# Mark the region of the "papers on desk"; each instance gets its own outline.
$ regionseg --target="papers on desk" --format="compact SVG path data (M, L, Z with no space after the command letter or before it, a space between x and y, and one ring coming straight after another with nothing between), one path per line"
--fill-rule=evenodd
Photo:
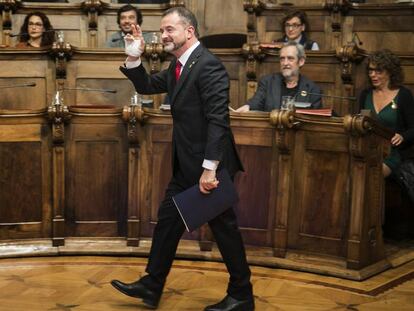
M311 107L311 103L305 102L294 102L295 107L298 108L309 108Z
M218 187L210 192L209 194L204 194L200 192L198 183L197 184L182 192L172 198L175 205L178 210L188 232L191 232L221 214L228 209L233 207L238 201L238 195L234 185L226 169L224 169L217 172L217 178L219 181Z
M331 109L296 109L295 112L300 114L304 114L322 116L332 116L333 114L333 110Z

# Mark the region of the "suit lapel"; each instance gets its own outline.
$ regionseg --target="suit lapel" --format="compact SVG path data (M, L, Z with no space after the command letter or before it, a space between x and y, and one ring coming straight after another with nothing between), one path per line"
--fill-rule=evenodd
M177 95L183 86L190 73L193 68L193 67L197 62L202 53L203 49L202 45L200 44L192 53L186 63L183 69L179 79L175 86L172 97L171 98L171 105L173 104ZM174 80L175 79L175 75L169 75L172 76ZM172 68L175 68L176 61L175 63L174 61L174 67Z

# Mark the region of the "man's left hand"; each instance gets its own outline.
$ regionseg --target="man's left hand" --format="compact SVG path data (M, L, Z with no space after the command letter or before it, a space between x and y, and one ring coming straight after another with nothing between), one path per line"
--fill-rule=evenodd
M219 182L216 178L216 172L217 171L213 170L204 169L199 181L199 188L202 193L206 194L210 193L210 191L218 187Z

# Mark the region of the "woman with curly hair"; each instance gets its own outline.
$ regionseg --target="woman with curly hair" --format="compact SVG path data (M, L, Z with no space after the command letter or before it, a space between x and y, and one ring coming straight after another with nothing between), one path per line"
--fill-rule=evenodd
M44 13L38 11L30 13L25 17L24 22L20 30L20 42L15 46L19 48L28 47L33 47L37 48L51 46L54 41L55 34L48 18Z
M389 50L380 50L369 56L368 60L367 73L371 86L362 92L359 99L360 109L370 109L381 123L387 127L395 131L395 135L392 137L391 142L392 147L390 155L384 160L383 167L383 173L384 177L388 177L401 164L402 156L407 149L413 145L414 141L414 100L411 91L402 85L403 81L403 73L399 58Z

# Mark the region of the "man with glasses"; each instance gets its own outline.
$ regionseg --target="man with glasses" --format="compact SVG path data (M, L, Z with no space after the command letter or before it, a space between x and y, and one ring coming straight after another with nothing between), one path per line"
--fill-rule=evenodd
M319 50L319 46L315 41L311 40L307 37L305 32L309 30L309 26L307 18L306 13L301 11L291 11L286 14L281 23L281 26L284 31L285 35L283 38L276 40L276 42L282 42L295 41L303 45L306 50Z
M312 109L316 109L321 108L321 93L321 89L312 81L306 77L300 74L300 68L305 64L306 56L304 48L302 45L294 41L291 41L283 45L280 51L280 73L276 73L264 76L260 81L256 93L247 103L236 110L238 112L246 112L250 110L268 111L281 108L282 97L287 96L291 96L295 102L301 103L310 103Z

